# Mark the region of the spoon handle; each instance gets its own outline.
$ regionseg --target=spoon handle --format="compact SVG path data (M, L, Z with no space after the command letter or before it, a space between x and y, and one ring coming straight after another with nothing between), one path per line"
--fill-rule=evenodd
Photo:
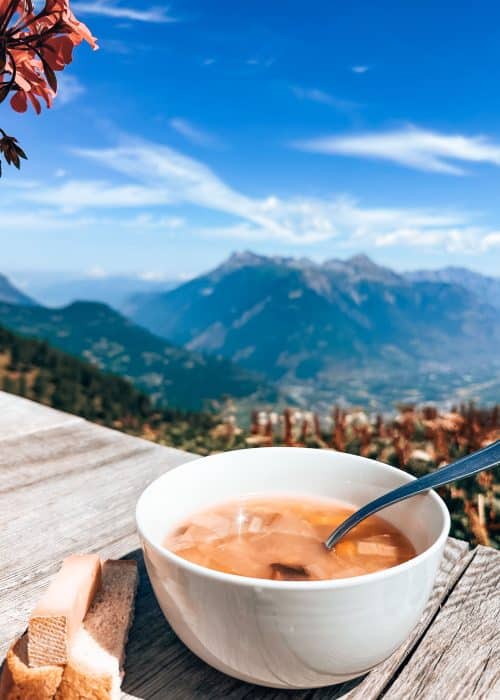
M365 505L344 521L338 528L334 530L325 542L327 549L332 549L336 542L360 522L369 516L384 508L422 492L472 475L483 470L500 464L500 439L484 448L472 454L458 460L449 465L403 485L385 494Z

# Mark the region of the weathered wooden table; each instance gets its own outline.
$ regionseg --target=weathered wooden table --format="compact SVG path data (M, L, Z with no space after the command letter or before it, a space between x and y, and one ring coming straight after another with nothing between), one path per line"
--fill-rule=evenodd
M123 698L158 699L298 699L343 698L368 700L380 697L405 700L500 698L500 553L482 546L470 552L467 544L450 538L433 595L419 624L412 635L392 657L368 675L340 686L310 691L279 691L251 686L220 674L192 655L174 635L157 606L145 573L134 525L134 509L137 498L146 485L162 473L195 456L118 433L25 400L0 392L0 660L4 657L10 642L24 630L30 609L64 556L74 552L95 551L106 557L132 557L140 563L141 579L135 619L128 646L127 671L123 686Z

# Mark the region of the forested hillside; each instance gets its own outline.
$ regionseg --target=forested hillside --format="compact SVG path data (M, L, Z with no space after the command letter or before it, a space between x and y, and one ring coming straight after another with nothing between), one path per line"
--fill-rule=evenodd
M101 370L127 378L140 390L147 393L157 405L186 410L201 410L211 406L226 396L241 398L272 396L277 393L257 376L225 359L186 350L154 335L104 304L88 302L78 302L60 309L50 309L40 306L4 304L0 301L0 325L20 334L48 341L50 345L89 362Z
M153 407L150 398L123 378L102 372L90 364L52 347L44 341L22 337L0 326L0 388L7 392L16 394L110 427L166 444L179 446L195 451L203 441L203 437L218 421L213 415Z

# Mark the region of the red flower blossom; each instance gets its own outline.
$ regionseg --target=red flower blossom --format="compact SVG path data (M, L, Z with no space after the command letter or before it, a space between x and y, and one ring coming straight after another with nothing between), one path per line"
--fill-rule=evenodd
M56 72L62 70L71 62L74 47L85 41L94 49L98 48L96 40L85 25L77 20L69 6L69 0L45 0L44 8L35 13L33 0L0 0L0 104L12 92L11 105L16 112L25 112L30 102L38 115L41 111L41 101L50 107L57 92L57 81Z

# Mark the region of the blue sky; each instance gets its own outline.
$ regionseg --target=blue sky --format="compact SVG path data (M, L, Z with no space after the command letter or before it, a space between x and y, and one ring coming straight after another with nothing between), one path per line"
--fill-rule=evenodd
M97 53L82 45L62 78L56 106L41 116L13 114L4 102L0 109L0 126L18 137L31 158L20 173L7 171L0 184L2 271L57 270L100 275L124 273L167 278L190 276L214 265L235 249L251 249L264 254L306 255L319 260L365 252L378 261L401 269L457 264L500 275L500 10L495 2L466 3L402 2L245 2L174 0L169 6L145 0L82 0L72 3L76 14L90 26L102 47Z

